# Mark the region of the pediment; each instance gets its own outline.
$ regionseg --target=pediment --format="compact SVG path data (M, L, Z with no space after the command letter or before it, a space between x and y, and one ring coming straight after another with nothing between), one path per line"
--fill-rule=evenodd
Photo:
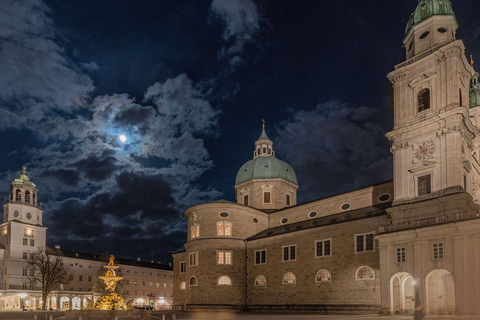
M428 72L420 75L415 78L409 83L409 87L412 88L417 86L420 84L431 81L436 75L436 73L434 72Z
M418 162L409 169L410 172L413 173L436 166L437 162L438 161L429 160L426 160Z

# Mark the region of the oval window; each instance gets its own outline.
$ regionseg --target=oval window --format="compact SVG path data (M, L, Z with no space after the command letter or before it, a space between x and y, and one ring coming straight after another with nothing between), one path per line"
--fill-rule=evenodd
M347 203L345 205L344 203L341 207L341 210L347 210L351 208L351 204Z
M391 195L389 194L384 194L379 197L379 201L384 202L388 201L389 199L390 201Z
M221 212L220 215L221 217L225 218L229 217L229 213L225 212Z
M18 217L19 215L18 211L14 211L13 215L15 216L13 217Z
M438 29L438 32L442 33L446 33L447 32L447 28L443 27L442 27Z
M281 221L282 224L284 224L288 223L289 220L287 218L283 218Z
M253 222L256 224L260 223L258 222L260 221L256 218L253 218Z
M428 31L425 32L421 35L419 39L424 39L429 36L430 32Z
M308 218L315 218L317 216L317 212L310 212L308 216L310 217Z
M29 221L32 217L31 213L29 211L26 215L27 219L29 219Z

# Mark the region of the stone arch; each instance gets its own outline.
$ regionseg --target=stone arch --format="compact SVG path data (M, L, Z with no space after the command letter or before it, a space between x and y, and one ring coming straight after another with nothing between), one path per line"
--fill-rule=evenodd
M62 296L60 299L60 309L63 310L69 310L70 308L70 302L71 304L70 298L66 296Z
M82 309L81 304L81 298L79 297L76 297L72 298L72 302L71 300L72 305L71 309L74 310L80 310Z
M409 315L413 314L415 305L414 301L415 297L415 281L412 275L406 272L401 272L392 276L390 282L390 286L391 312L394 314L402 314Z
M454 279L453 275L448 271L444 269L438 269L430 272L426 277L425 283L426 285L426 309L428 314L442 315L443 314L454 314L456 310Z

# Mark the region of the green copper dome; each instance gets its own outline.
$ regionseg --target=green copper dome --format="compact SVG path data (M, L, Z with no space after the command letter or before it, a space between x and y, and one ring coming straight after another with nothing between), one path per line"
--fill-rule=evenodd
M472 108L480 106L480 84L479 79L480 75L477 71L473 77L472 77L470 85L470 108Z
M412 13L406 28L406 36L414 26L419 24L424 21L433 16L441 15L448 16L455 16L452 7L450 0L420 0L418 5L414 13Z
M296 175L292 167L284 161L280 160L273 156L266 157L258 157L254 159L249 161L242 166L237 175L236 181L236 185L238 185L251 180L258 179L269 179L282 178L291 183L298 185Z

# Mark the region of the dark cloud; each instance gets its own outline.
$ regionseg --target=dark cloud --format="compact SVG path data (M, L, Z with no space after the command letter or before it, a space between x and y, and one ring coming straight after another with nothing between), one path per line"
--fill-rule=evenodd
M367 107L359 107L336 101L330 101L320 104L312 111L298 111L293 113L290 119L280 124L277 128L277 148L279 156L284 156L286 161L290 163L296 171L300 185L299 194L302 201L310 200L325 195L332 194L379 182L390 179L392 175L392 159L385 136L386 128L378 123L379 110Z
M114 156L110 156L105 158L98 158L92 155L85 159L83 159L75 164L75 165L79 171L84 173L86 178L91 181L102 181L112 176L119 167L116 164L117 160Z

